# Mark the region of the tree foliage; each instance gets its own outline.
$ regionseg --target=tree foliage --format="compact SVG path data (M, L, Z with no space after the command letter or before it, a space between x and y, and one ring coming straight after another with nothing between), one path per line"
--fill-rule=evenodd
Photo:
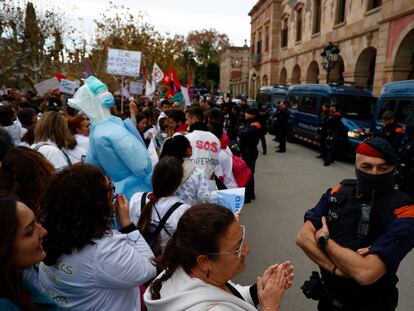
M116 5L110 2L105 12L95 22L96 30L91 36L92 40L87 41L80 29L71 26L63 14L63 10L55 9L41 10L30 2L26 2L22 5L13 0L0 0L0 84L5 83L16 85L17 81L31 87L36 83L49 78L59 71L74 79L84 76L85 62L87 61L93 73L111 86L116 87L119 82L119 77L115 77L106 73L108 48L113 48L138 51L142 51L142 65L149 73L155 61L164 71L172 66L180 79L184 82L189 75L191 80L203 85L214 86L218 83L218 68L220 52L230 44L227 35L219 33L215 29L190 31L186 37L179 35L162 34L156 30L154 26L146 22L141 11L134 11L122 5Z

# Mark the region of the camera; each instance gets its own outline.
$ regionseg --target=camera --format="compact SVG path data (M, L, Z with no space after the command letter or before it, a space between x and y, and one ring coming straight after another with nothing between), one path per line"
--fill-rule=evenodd
M308 299L319 300L323 294L324 293L322 280L318 272L317 271L313 271L309 279L310 280L305 281L301 288L304 294Z

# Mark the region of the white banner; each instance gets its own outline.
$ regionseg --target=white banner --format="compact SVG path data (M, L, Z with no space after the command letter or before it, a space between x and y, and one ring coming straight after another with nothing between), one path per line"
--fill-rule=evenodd
M131 94L140 95L144 94L143 93L143 83L141 82L130 82L129 90Z
M58 79L54 77L49 79L48 79L38 83L34 85L35 88L38 94L39 95L43 95L47 93L52 90L58 89L60 86Z
M145 96L149 97L150 96L155 92L156 87L154 82L151 83L150 81L146 80L146 83Z
M163 71L160 68L156 63L154 63L152 73L152 81L155 81L153 82L158 83L162 81L164 77Z
M245 192L245 188L232 188L234 189L219 190L211 192L211 202L225 207L229 209L234 213L239 212L242 208L244 204Z
M71 95L75 95L74 94L76 90L79 86L80 85L79 81L72 81L64 79L62 79L60 83L60 89L59 87L60 92Z
M140 66L142 52L138 51L133 51L114 49L108 49L107 73L115 75L127 76L138 77L140 74Z
M189 90L185 87L181 86L181 92L182 92L185 103L186 108L187 107L191 106L191 103L188 91Z

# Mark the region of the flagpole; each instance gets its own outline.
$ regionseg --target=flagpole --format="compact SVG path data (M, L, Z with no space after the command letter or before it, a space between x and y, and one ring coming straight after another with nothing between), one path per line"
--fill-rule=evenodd
M123 115L124 111L124 100L123 96L124 80L124 76L122 76L121 79L121 115Z

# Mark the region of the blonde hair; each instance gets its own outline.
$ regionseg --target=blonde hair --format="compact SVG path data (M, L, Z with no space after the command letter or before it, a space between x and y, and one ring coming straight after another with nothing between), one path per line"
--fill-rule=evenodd
M42 142L49 140L55 143L59 149L66 148L67 142L67 138L70 134L67 122L63 116L58 112L53 111L49 111L44 113L40 119L36 124L34 131L34 143Z

